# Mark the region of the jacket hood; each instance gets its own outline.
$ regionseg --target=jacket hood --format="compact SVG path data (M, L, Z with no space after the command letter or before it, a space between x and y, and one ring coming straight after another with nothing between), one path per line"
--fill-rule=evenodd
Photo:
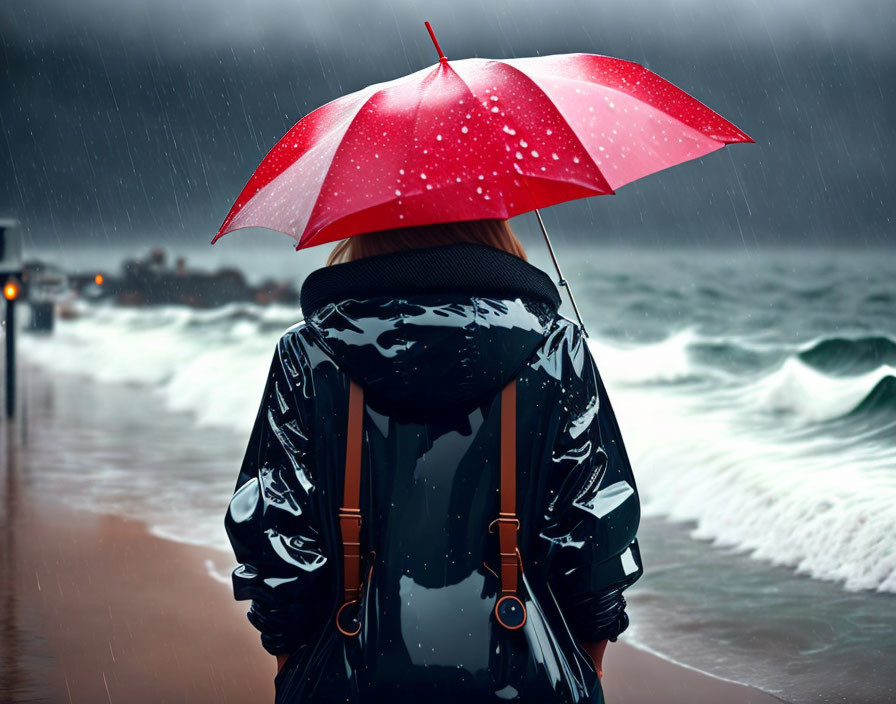
M307 277L301 288L301 305L305 321L333 361L372 395L401 406L436 409L467 404L499 388L517 374L543 342L560 305L558 290L546 273L514 255L483 244L457 243L383 254L318 269Z

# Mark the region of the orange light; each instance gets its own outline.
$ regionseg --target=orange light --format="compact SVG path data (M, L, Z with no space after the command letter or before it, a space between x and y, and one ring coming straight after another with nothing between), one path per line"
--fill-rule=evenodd
M96 284L97 285L101 286L104 282L104 278L102 274L96 274L94 280Z
M10 301L17 299L20 293L20 286L16 280L8 280L3 288L3 293L5 298Z

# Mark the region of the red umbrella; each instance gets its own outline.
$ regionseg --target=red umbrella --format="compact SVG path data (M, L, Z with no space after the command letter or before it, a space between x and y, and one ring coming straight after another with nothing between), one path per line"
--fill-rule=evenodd
M645 175L705 155L730 143L754 141L741 130L683 91L637 63L593 54L568 54L498 60L472 58L448 62L427 21L426 25L441 59L439 64L388 82L376 84L327 103L298 121L264 158L240 194L212 242L231 231L247 227L261 227L283 232L298 240L297 249L327 243L364 232L442 222L491 218L505 219L534 209L547 239L538 208L587 196L611 194L619 187ZM567 286L551 250L561 285Z

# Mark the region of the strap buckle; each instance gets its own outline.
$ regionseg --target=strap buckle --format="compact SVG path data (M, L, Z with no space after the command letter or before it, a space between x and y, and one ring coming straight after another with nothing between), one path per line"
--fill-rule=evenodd
M504 529L505 526L509 527L510 524L514 524L517 531L519 530L520 522L515 513L508 513L500 512L499 517L490 522L488 528L489 534L494 532L493 526L498 523L499 534L505 532Z

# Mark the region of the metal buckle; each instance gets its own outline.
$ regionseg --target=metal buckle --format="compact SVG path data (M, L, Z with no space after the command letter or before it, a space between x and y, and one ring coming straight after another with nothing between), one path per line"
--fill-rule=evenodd
M525 606L520 598L514 594L507 594L498 599L494 609L496 619L500 625L509 630L516 630L522 628L525 624L527 620L527 612Z
M518 518L513 514L509 514L499 513L499 518L494 519L488 526L488 532L492 533L494 532L493 527L496 523L500 526L505 524L514 523L517 530L519 530L520 522Z

